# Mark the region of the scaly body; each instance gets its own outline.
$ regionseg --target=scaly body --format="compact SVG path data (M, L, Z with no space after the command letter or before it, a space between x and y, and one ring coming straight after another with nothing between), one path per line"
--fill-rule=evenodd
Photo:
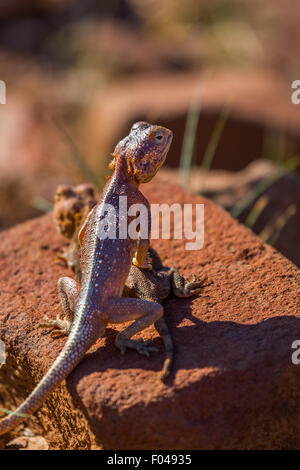
M179 274L177 268L164 266L157 252L150 246L148 250L148 255L153 269L142 269L132 264L123 292L123 296L130 297L135 297L153 302L163 303L171 292L177 297L186 298L198 293L202 290L205 278L199 281L190 282ZM80 258L80 245L78 241L77 231L84 222L87 210L91 208L91 204L96 205L95 188L91 185L81 185L76 187L68 185L58 186L55 194L54 217L57 228L62 234L71 240L70 244L59 257L77 274L79 280L81 279ZM164 317L163 316L153 323L165 346L167 356L165 360L159 377L163 380L169 375L174 356L173 343L171 335ZM47 322L41 325L53 328L52 335L68 334L70 327L59 319L54 320L47 318Z
M126 217L128 223L134 218L119 212L119 196L127 196L128 207L139 202L147 207L149 224L148 233L150 234L150 217L149 204L137 187L141 184L150 181L164 161L172 139L172 133L168 129L142 122L133 125L130 134L118 144L114 151L112 165L114 173L104 190L101 201L92 209L79 233L79 239L81 247L81 265L82 279L81 288L72 278L61 278L58 282L58 289L61 296L62 305L71 329L66 343L58 357L45 376L21 406L12 414L0 421L0 435L8 431L24 419L23 414L30 414L35 411L59 382L66 378L81 360L85 353L98 338L104 335L107 323L121 323L131 320L137 320L117 336L116 344L123 353L129 347L145 354L152 349L147 344L129 339L136 333L144 329L162 316L163 310L160 304L139 299L120 298L132 263L139 267L147 268L146 256L149 245L149 239L118 239L119 226L118 222L121 217ZM108 221L108 231L115 223L116 239L103 237L103 217ZM107 217L107 205L115 209L116 221Z

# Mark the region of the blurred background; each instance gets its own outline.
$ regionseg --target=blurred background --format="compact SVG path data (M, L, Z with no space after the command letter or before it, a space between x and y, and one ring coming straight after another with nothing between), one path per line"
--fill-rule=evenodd
M0 230L5 229L23 221L51 210L56 186L61 183L93 182L100 190L108 173L107 164L116 143L127 133L134 121L145 120L169 127L174 133L174 141L160 176L167 181L176 182L191 191L205 195L215 201L299 266L300 202L300 107L291 103L292 82L300 78L300 3L292 0L114 0L0 0L0 79L6 82L6 104L0 104Z

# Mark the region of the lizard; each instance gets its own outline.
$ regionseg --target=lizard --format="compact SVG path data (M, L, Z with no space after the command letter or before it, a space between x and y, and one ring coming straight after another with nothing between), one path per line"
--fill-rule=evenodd
M172 293L177 297L182 298L188 298L202 291L206 280L209 278L205 276L197 282L195 274L192 283L183 277L175 267L170 267L164 266L156 250L150 245L148 251L152 266L152 268L148 270L132 265L123 291L123 296L136 297L149 301L161 303ZM166 352L166 357L159 375L160 380L164 380L169 376L174 356L174 351L172 338L164 316L154 322L154 326L162 339Z
M62 260L74 271L78 278L79 282L81 281L80 256L80 245L78 235L83 222L92 208L97 204L98 200L95 195L96 191L92 184L83 184L76 186L72 186L68 183L57 186L54 197L54 202L53 217L58 231L65 237L70 240L70 245L61 253L56 256L55 261Z
M53 364L25 401L11 414L0 421L0 435L4 434L24 420L24 415L32 414L42 403L58 384L68 376L99 337L103 337L108 323L122 323L132 320L136 320L116 337L115 343L123 355L127 348L132 348L143 354L151 352L151 346L146 342L131 339L132 336L151 325L163 315L163 307L158 303L136 298L125 298L121 296L132 263L138 267L149 268L147 256L149 244L149 237L141 235L141 229L138 237L120 237L120 224L124 219L127 224L133 222L137 217L119 209L120 196L127 196L128 206L138 203L146 207L149 235L151 231L151 216L149 203L139 189L140 184L150 182L164 162L172 140L173 134L168 128L139 121L132 126L128 135L118 143L112 155L113 159L110 166L113 170L113 174L104 187L101 199L90 212L81 228L78 236L81 247L81 269L82 273L81 286L73 279L68 277L59 278L58 286L62 307L67 319L74 317L66 343ZM116 236L106 236L114 228Z
M132 265L122 295L126 297L137 297L141 299L162 303L168 296L172 292L176 297L187 298L199 293L203 289L207 276L196 282L194 274L194 281L190 282L180 274L176 268L164 266L158 254L153 247L149 245L148 254L152 267L151 269L143 269ZM71 240L70 244L58 258L63 260L76 274L80 281L81 276L80 265L80 245L78 241L78 231L91 207L97 203L96 191L94 185L86 185L73 186L64 184L57 187L54 198L54 221L59 232L66 237ZM166 358L159 376L161 380L166 379L170 372L174 354L172 338L164 316L153 323L164 344L166 352ZM53 337L63 334L67 335L70 329L70 323L62 322L61 318L51 319L46 316L44 322L39 325L54 329L51 333Z

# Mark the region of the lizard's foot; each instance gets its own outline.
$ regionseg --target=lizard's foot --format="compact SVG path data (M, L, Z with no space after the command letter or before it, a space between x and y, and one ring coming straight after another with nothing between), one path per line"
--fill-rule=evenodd
M57 253L54 258L54 262L57 263L61 261L63 261L66 265L66 266L68 265L67 258L65 252L60 252L62 253Z
M138 353L146 356L149 357L151 352L158 352L158 349L156 347L152 346L152 340L148 340L144 341L142 339L132 340L124 338L117 336L115 344L119 348L122 355L124 355L126 351L127 348L131 349L135 349Z
M194 274L192 283L188 281L184 278L180 276L177 270L173 270L173 290L174 294L178 297L187 298L199 293L203 290L204 284L209 278L206 276L200 280L196 281L196 277Z
M71 327L71 323L67 318L61 319L58 314L55 320L51 319L46 315L44 317L44 321L39 324L40 327L44 327L51 328L54 330L49 334L53 337L58 337L64 335L69 335Z
M194 294L200 292L201 288L202 290L204 286L203 286L206 281L209 280L208 276L206 276L199 280L196 280L197 278L195 274L193 274L193 281L191 282L187 282L185 286L185 290L191 294Z

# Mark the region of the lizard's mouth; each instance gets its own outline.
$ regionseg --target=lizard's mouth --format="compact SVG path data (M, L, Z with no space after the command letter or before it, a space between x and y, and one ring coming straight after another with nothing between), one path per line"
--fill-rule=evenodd
M169 130L169 133L167 139L167 145L170 145L172 141L173 137L173 132Z

